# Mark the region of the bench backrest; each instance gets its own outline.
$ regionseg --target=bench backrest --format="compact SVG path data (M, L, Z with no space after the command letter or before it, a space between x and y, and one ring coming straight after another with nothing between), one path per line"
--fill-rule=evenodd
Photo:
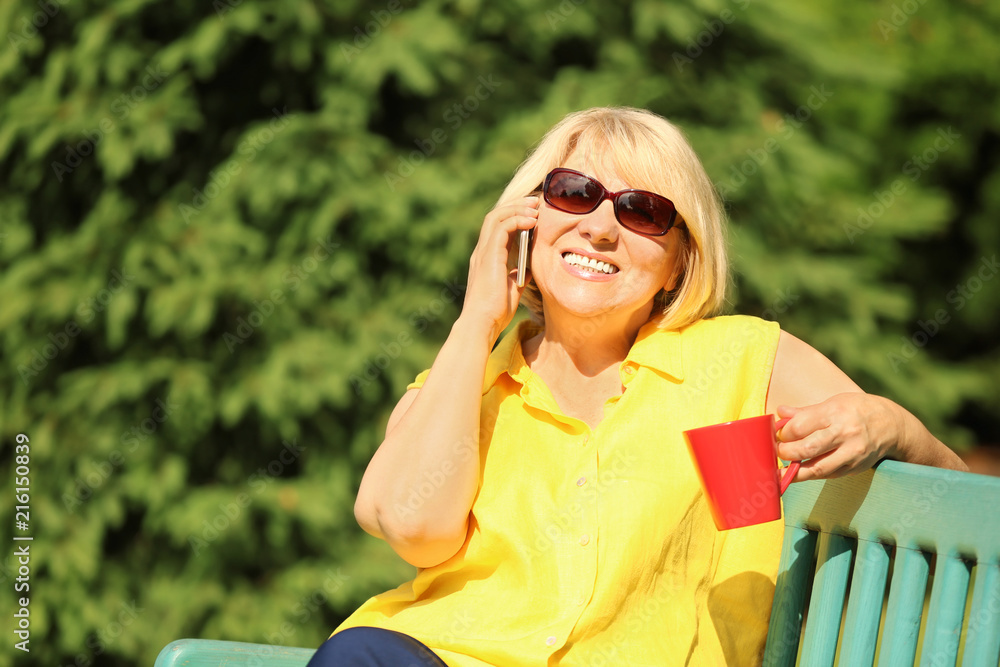
M913 665L919 649L920 665L954 665L960 654L964 665L997 665L1000 660L1000 479L885 460L874 469L852 477L792 484L783 497L786 528L764 661L765 665L795 665L801 649L804 665L873 665L877 656L879 665Z

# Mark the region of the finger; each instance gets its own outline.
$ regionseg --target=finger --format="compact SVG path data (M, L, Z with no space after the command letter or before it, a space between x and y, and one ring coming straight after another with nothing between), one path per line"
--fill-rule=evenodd
M540 208L538 198L529 198L520 199L496 208L489 212L486 217L487 220L501 220L516 215L523 215L531 217L537 217Z
M840 462L831 453L808 461L802 462L794 480L796 482L833 478L846 474L844 463Z
M779 405L777 411L778 417L783 418L790 418L795 416L801 409L797 407L784 405Z
M521 231L533 229L537 223L537 218L525 216L514 216L498 221L491 225L484 225L478 244L473 254L480 253L489 261L493 261L493 257L499 257L501 252L505 253L503 262L508 263L510 254L515 250L518 242L517 233Z
M818 457L836 448L840 443L833 435L829 429L822 429L808 433L805 437L794 440L789 439L788 432L791 422L782 431L784 435L783 440L778 443L778 455L785 460L804 460Z
M516 277L517 273L516 268L508 272L508 283L510 294L513 300L513 306L516 307L521 295L527 287L531 279L531 274L530 269L526 269L525 274L525 280L523 285L519 286L518 287Z
M517 204L511 204L496 208L486 214L480 231L479 242L483 242L504 230L508 232L520 228L530 228L535 225L530 220L537 220L538 212L538 207L527 199Z
M827 454L808 461L802 462L795 481L804 481L814 479L829 479L843 477L857 473L872 467L877 460L865 459L852 461L844 457L842 453L835 450Z
M495 221L488 225L489 229L484 225L483 235L488 238L495 235L496 238L510 237L517 231L535 228L537 224L537 212L533 209L523 209L519 212L513 211L508 215Z
M778 416L790 418L780 432L780 441L789 442L803 439L811 433L831 427L831 417L824 408L819 405L799 408L782 405L778 407Z

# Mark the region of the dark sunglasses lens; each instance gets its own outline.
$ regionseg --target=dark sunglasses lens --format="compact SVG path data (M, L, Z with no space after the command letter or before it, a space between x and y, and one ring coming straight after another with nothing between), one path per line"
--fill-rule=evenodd
M667 200L641 193L625 193L618 198L618 220L626 227L639 233L650 235L661 235L667 232L671 226L675 213L673 205Z
M546 201L553 206L567 212L574 213L586 213L591 211L599 204L603 189L591 179L585 176L564 172L556 172L550 179L545 194Z

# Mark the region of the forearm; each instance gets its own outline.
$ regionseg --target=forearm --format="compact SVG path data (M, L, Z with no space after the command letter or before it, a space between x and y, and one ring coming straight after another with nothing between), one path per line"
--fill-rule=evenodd
M460 548L467 533L469 513L478 487L480 465L479 448L480 411L485 368L492 342L488 328L459 318L439 353L425 382L414 401L390 431L369 464L359 490L356 514L374 516L377 526L362 526L386 540L401 557L417 567L428 567L444 561Z
M952 450L938 439L912 414L897 404L885 398L881 398L894 415L898 425L896 428L898 435L888 451L888 457L912 463L956 470L967 471L968 469L963 460Z

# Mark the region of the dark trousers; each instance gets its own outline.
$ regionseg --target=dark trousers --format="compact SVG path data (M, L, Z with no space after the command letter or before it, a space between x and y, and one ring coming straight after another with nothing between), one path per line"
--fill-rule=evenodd
M405 634L385 629L361 626L349 628L334 635L322 644L306 667L447 667L446 663L432 653L430 649L416 639Z

